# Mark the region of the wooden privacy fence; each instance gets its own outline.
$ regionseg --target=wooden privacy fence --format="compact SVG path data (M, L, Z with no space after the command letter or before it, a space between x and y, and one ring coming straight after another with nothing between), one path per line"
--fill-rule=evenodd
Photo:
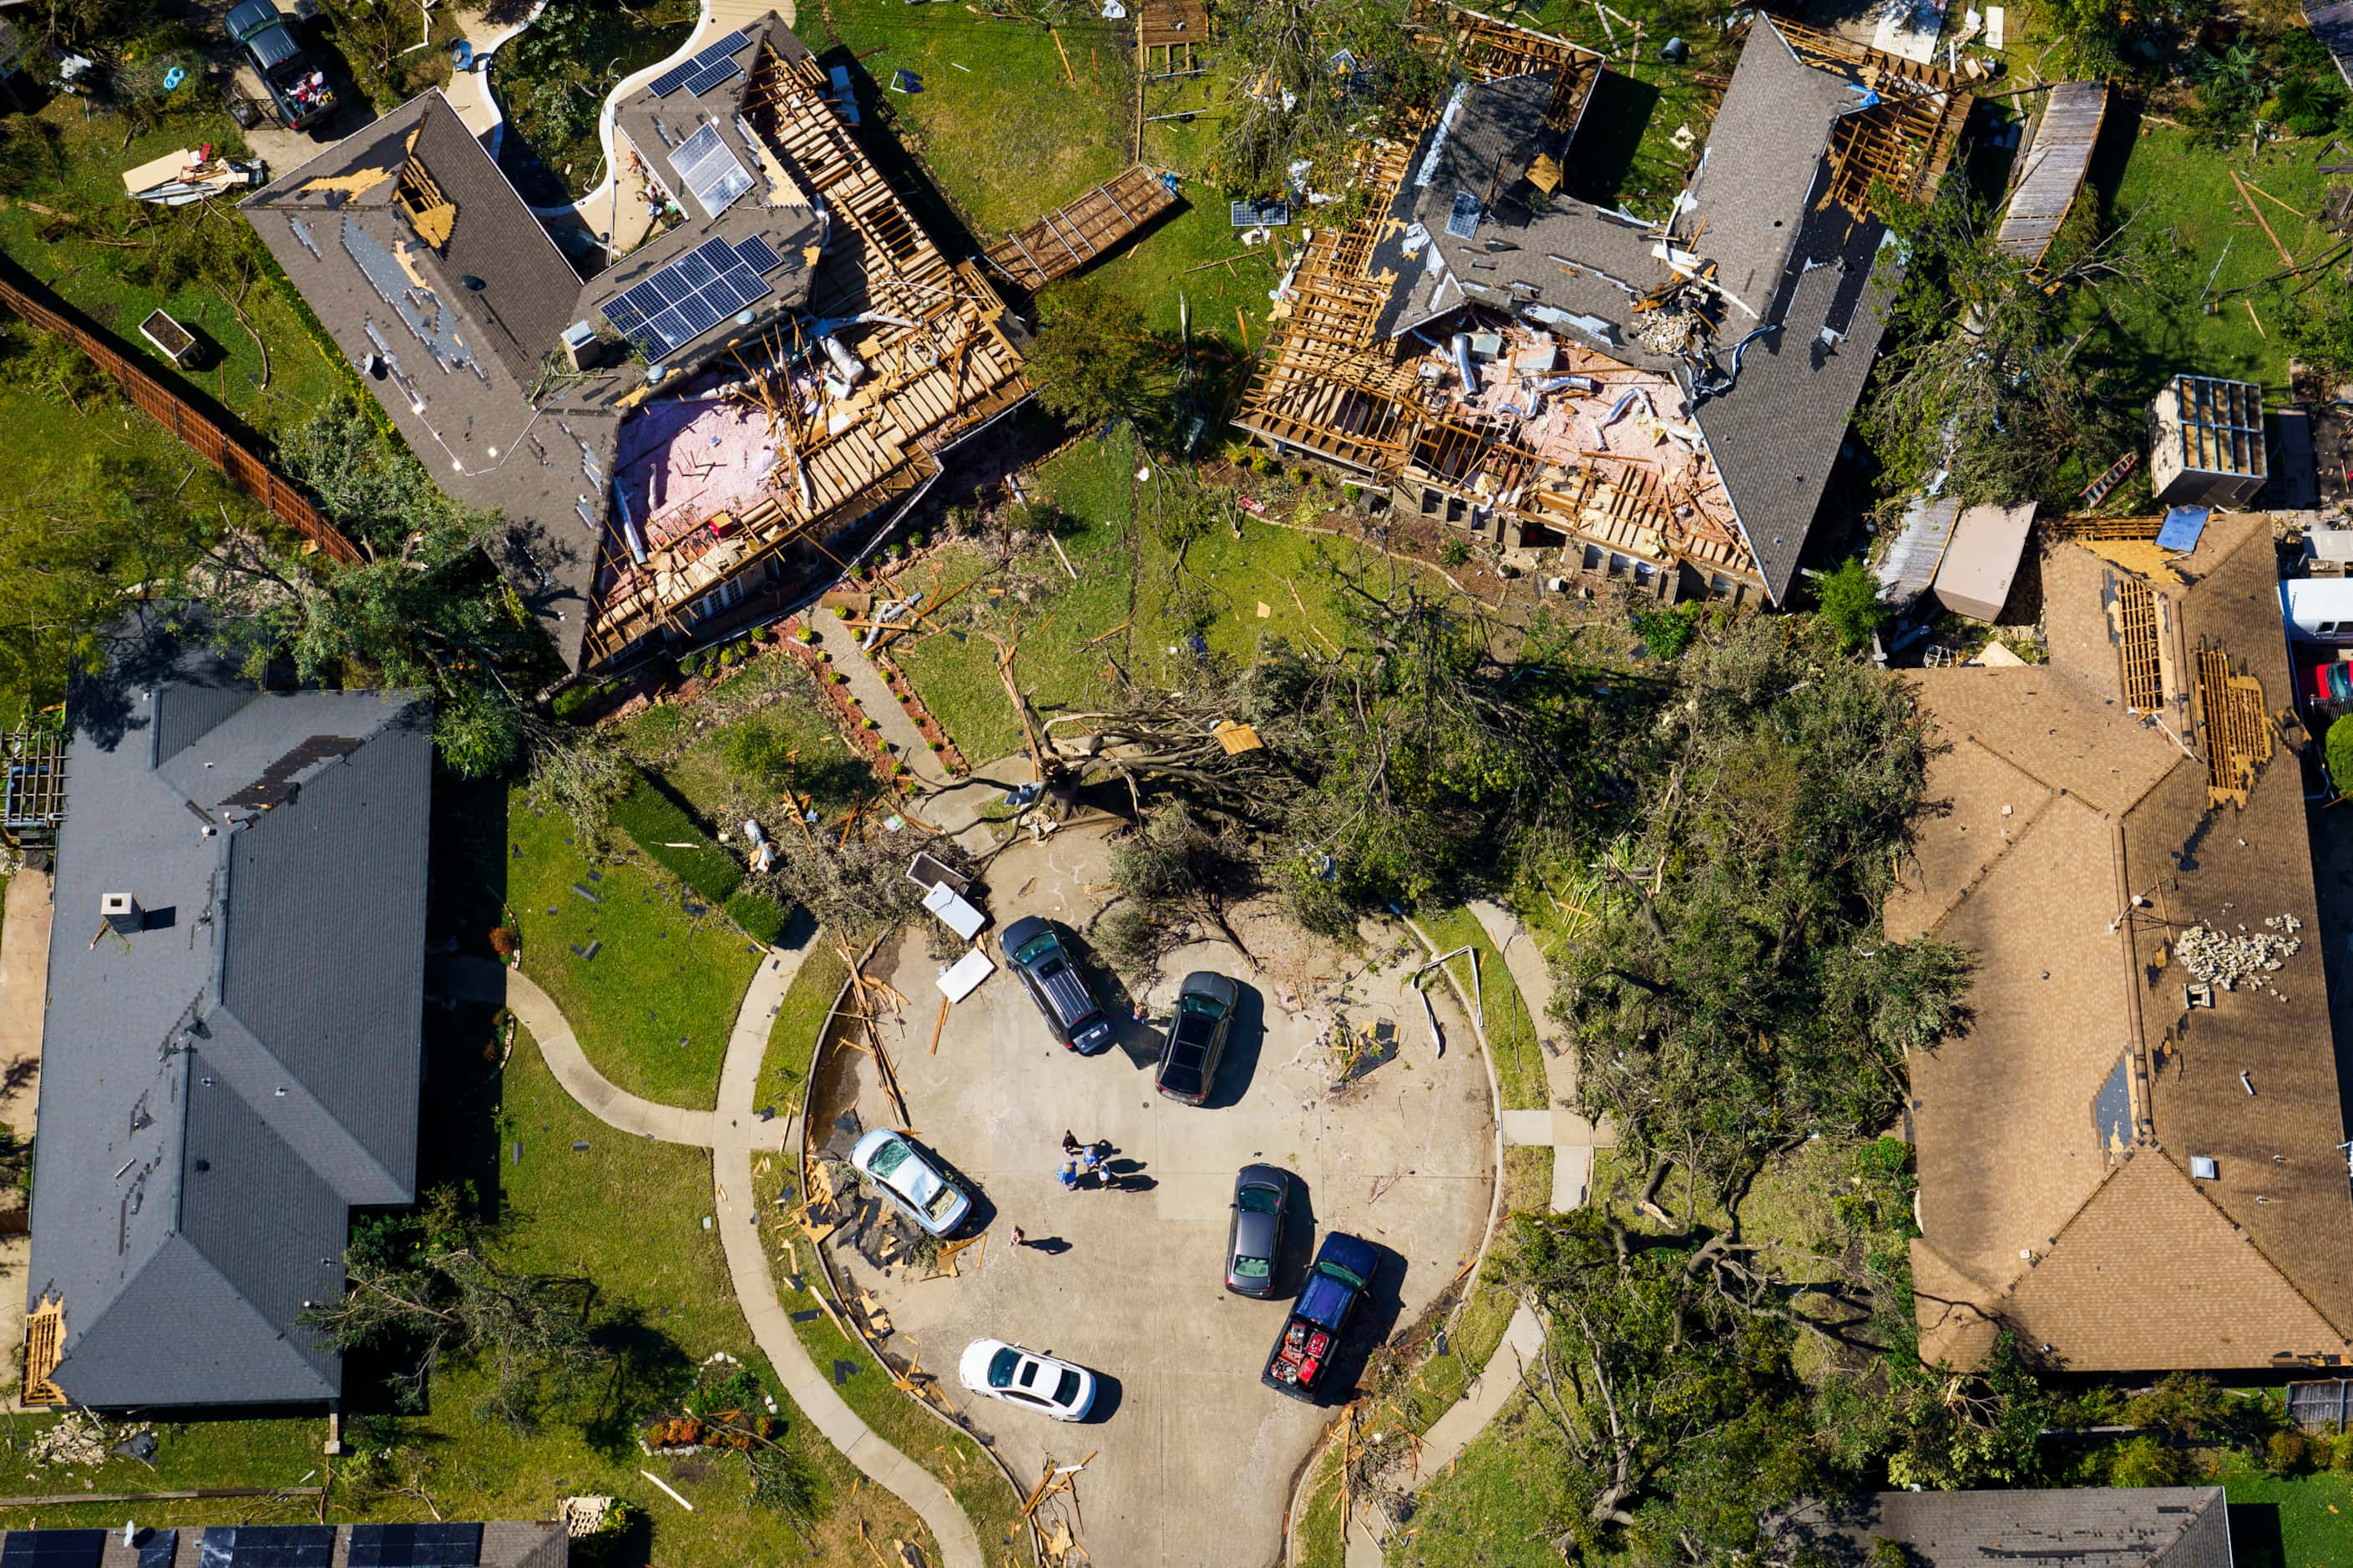
M62 300L14 276L0 276L0 301L27 321L66 339L120 383L132 404L162 423L176 438L269 508L272 514L339 563L357 563L362 553L293 486L137 363L124 356L102 337L71 314Z

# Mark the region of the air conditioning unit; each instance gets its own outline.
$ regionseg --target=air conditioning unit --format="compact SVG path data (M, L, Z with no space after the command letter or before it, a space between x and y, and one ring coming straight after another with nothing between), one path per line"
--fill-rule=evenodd
M607 346L586 320L572 323L560 335L566 363L575 373L594 370L606 363Z

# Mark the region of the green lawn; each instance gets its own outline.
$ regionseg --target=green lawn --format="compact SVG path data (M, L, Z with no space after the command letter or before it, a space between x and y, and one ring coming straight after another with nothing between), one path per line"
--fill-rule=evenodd
M2232 1511L2234 1560L2239 1568L2339 1568L2353 1561L2353 1476L2331 1470L2278 1479L2252 1469L2236 1469L2221 1476Z
M559 1005L590 1061L617 1086L652 1100L700 1109L713 1103L723 1053L740 1001L758 963L758 951L723 917L639 855L603 856L578 842L571 822L558 813L539 814L517 793L509 804L505 900L522 933L526 971Z
M1663 217L1710 132L1722 89L1698 79L1704 74L1730 75L1739 51L1715 23L1715 16L1683 0L1633 0L1612 10L1645 27L1638 59L1626 58L1631 36L1622 18L1607 26L1587 0L1544 0L1544 4L1493 14L1600 52L1608 61L1579 131L1570 180L1574 195L1656 219ZM1659 58L1659 46L1671 37L1682 37L1691 51L1683 65L1668 65ZM1674 139L1687 128L1691 135L1679 146Z
M648 1459L638 1450L634 1431L691 1383L695 1365L717 1352L740 1357L771 1391L778 1387L734 1305L720 1242L701 1222L712 1210L708 1156L623 1136L588 1117L553 1081L529 1037L521 1035L502 1074L479 1058L490 1025L483 1009L437 1017L436 1070L427 1080L427 1181L466 1176L500 1196L502 1255L512 1265L595 1279L600 1338L617 1356L610 1372L575 1388L554 1390L539 1428L525 1436L476 1416L481 1374L465 1368L437 1378L426 1414L369 1415L350 1428L357 1453L333 1465L327 1514L335 1520L425 1519L426 1501L388 1489L414 1480L446 1518L545 1518L562 1496L596 1492L626 1499L650 1521L618 1558L679 1568L728 1568L746 1561L745 1542L791 1540L780 1516L751 1506L741 1459ZM118 1458L94 1469L14 1474L16 1448L42 1417L0 1417L12 1442L0 1481L11 1494L79 1490L144 1491L237 1485L321 1484L321 1419L167 1424L153 1468ZM841 1568L871 1563L854 1539L858 1520L882 1543L922 1528L895 1498L857 1481L854 1471L778 1394L786 1443L818 1476L818 1561ZM308 1499L298 1504L154 1503L135 1509L142 1524L190 1524L243 1516L291 1522L317 1507ZM43 1525L120 1525L126 1504L37 1510ZM638 1475L641 1467L660 1475L695 1505L688 1514ZM0 1510L0 1525L30 1525L37 1510ZM799 1551L776 1544L766 1560L799 1559Z
M181 148L212 142L219 155L243 156L248 152L240 133L211 93L191 95L190 108L124 143L120 117L84 120L79 101L60 94L34 119L54 140L58 161L40 167L25 189L0 209L0 250L106 331L167 383L181 382L210 397L261 435L304 419L350 381L346 371L314 344L259 242L237 214L225 206L200 221L237 225L260 271L242 306L246 319L267 345L269 373L264 385L262 353L223 294L207 283L195 282L163 294L124 277L125 259L153 243L151 229L133 230L118 243L105 244L129 210L121 171ZM185 377L137 334L139 322L159 305L196 335L202 345ZM196 223L196 209L141 208L132 216L156 226ZM84 220L64 225L59 237L45 243L38 236L59 221L24 204L30 201ZM12 451L34 449L12 440Z
M888 103L902 146L920 157L984 244L1021 227L1119 172L1133 160L1133 22L1103 22L1098 7L1070 7L1055 29L1060 43L1033 23L986 18L952 3L911 7L886 0L828 0L821 23L814 11L803 13L804 37L816 48L838 42L860 57L855 69L875 84L868 100ZM922 78L920 93L900 93L888 86L902 68Z
M1493 1422L1467 1446L1454 1465L1420 1489L1416 1514L1404 1541L1386 1554L1391 1568L1463 1568L1514 1561L1521 1552L1530 1563L1549 1560L1534 1549L1566 1500L1557 1479L1567 1468L1564 1441L1522 1393L1508 1403Z
M815 946L795 975L774 1022L760 1076L755 1103L783 1108L800 1105L819 1033L849 976L848 965L841 960L833 932L819 932L814 939Z
M749 816L776 827L784 789L815 796L819 811L835 816L874 791L877 780L866 758L845 740L828 712L819 709L806 669L792 657L779 651L762 654L691 703L651 706L619 725L624 745L642 767L658 773L703 820L716 827L735 827ZM772 781L746 777L729 763L730 740L754 730L775 737L779 750L797 752L786 772Z
M2193 302L2211 273L2215 292L2253 284L2284 268L2280 254L2255 219L2253 205L2298 262L2316 259L2337 242L2316 221L2329 177L2317 172L2320 162L2343 160L2324 140L2274 144L2251 164L2242 145L2225 151L2197 142L2179 130L2144 121L2113 191L2116 219L2179 242L2189 254L2180 264ZM2118 289L2109 294L2114 328L2103 340L2134 401L2147 399L2169 375L2182 371L2262 383L2274 398L2286 393L2288 354L2280 336L2280 324L2304 302L2288 303L2276 286L2223 300L2218 315L2175 309L2163 300ZM2299 216L2258 195L2242 201L2232 172L2310 217ZM2077 301L2087 321L2097 301L2087 293Z

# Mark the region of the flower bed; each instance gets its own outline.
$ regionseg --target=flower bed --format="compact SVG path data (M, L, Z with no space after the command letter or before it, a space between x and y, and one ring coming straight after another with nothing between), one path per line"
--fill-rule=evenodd
M837 679L819 647L800 640L801 620L797 616L779 623L776 629L782 646L817 677L815 683L839 717L843 730L868 756L883 779L904 794L912 788L913 782L900 772L878 730L869 726L867 715L843 682Z

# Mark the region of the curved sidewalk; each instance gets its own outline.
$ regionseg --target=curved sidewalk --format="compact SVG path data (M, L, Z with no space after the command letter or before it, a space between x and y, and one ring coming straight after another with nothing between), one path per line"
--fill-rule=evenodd
M871 1431L833 1388L793 1331L780 1303L753 1194L752 1152L779 1152L787 1146L791 1119L760 1120L755 1103L761 1067L773 1022L789 985L817 938L813 936L798 949L770 949L744 994L723 1060L717 1111L697 1111L657 1104L618 1089L593 1068L554 1002L525 974L492 960L458 955L434 960L428 985L459 1000L507 1005L533 1036L551 1071L568 1094L599 1121L630 1134L712 1150L718 1227L737 1300L756 1342L796 1405L869 1479L901 1499L923 1520L939 1546L943 1568L987 1568L976 1534L959 1504L937 1479Z
M706 1148L712 1143L713 1112L661 1105L624 1091L603 1077L586 1058L557 1005L524 973L489 958L460 956L441 961L440 978L446 992L462 1001L506 1005L535 1039L550 1070L568 1094L599 1121L626 1132L666 1142Z

